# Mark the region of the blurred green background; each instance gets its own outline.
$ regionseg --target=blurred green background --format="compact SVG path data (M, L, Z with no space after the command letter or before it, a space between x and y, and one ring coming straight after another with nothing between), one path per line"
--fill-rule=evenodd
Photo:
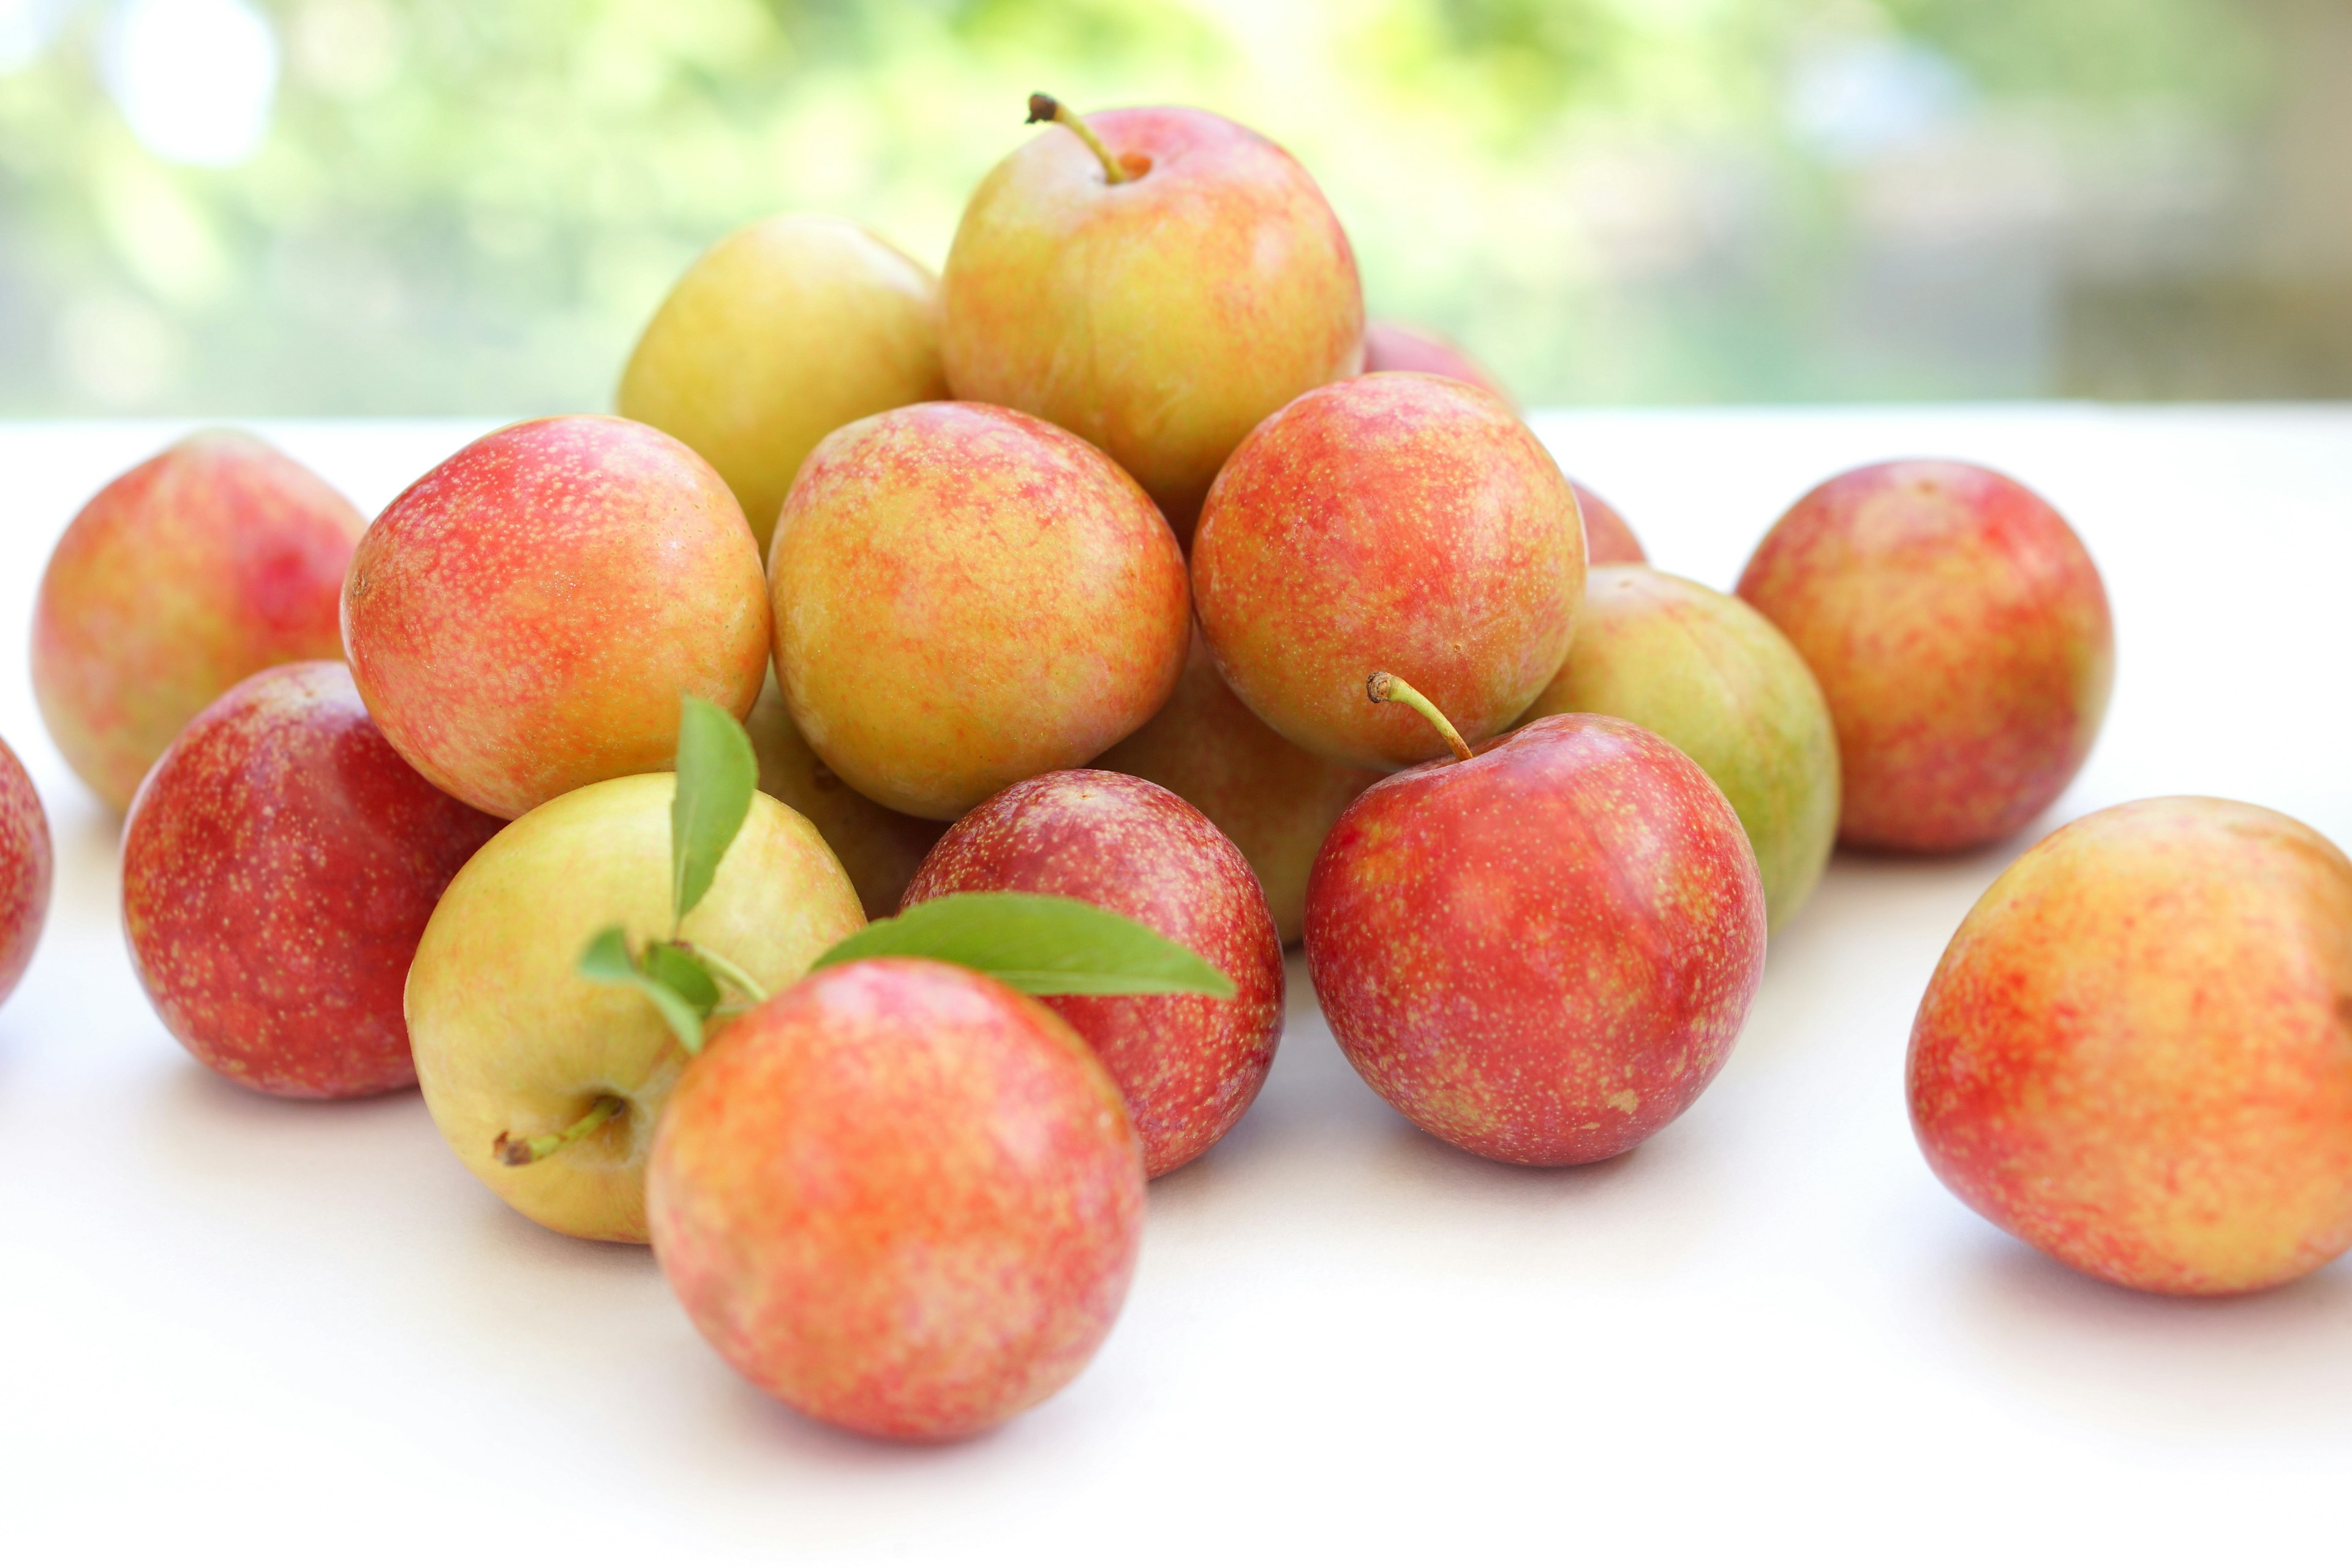
M1087 109L1139 100L1195 101L1251 122L1293 149L1323 183L1358 246L1371 308L1453 332L1535 403L1998 397L2280 397L2352 392L2352 7L2339 0L0 0L0 412L526 414L604 406L634 334L689 257L730 226L778 208L829 209L865 221L936 266L974 179L1023 138L1024 97L1045 88Z

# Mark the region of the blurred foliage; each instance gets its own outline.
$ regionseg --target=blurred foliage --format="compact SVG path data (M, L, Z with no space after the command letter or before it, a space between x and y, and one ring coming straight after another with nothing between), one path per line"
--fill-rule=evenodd
M1928 322L1899 262L1923 241L1882 212L1888 170L1926 156L1948 183L1961 238L2032 227L2006 205L2003 155L2099 190L2141 165L2228 144L2261 100L2262 42L2225 0L270 0L283 60L270 134L251 159L228 169L173 164L140 145L104 84L109 4L50 0L59 25L32 58L0 76L0 409L26 414L131 407L230 412L519 412L604 405L633 335L686 260L729 227L780 207L842 211L937 264L971 183L1021 140L1024 94L1045 88L1079 103L1192 100L1245 119L1293 148L1325 184L1358 246L1373 308L1454 331L1534 401L1970 395L2038 390L2044 366L1986 349L1964 279L1950 319ZM1859 43L1861 69L1929 58L1965 90L1930 124L1860 129L1826 152L1790 101L1811 59ZM2042 126L2021 155L2008 125Z

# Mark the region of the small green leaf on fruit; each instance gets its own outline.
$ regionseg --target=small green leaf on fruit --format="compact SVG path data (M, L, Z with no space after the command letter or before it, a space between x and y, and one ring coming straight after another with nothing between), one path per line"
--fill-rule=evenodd
M701 1022L707 1014L662 980L642 971L628 951L625 934L619 926L601 930L583 952L576 967L583 977L600 984L622 985L637 991L648 999L689 1054L699 1051L705 1039ZM716 988L703 973L702 984L710 988L715 1006Z
M915 905L896 918L875 921L818 957L813 969L885 956L923 957L969 967L1024 993L1040 995L1197 994L1225 999L1235 994L1232 980L1200 955L1127 917L1083 900L1050 895L985 892L954 894Z
M692 952L678 944L657 942L648 944L640 958L640 969L647 977L667 987L693 1008L700 1018L707 1019L721 1000L720 987L709 970Z
M748 816L759 775L756 755L744 728L726 710L695 696L683 696L676 763L677 781L671 823L674 917L682 921L709 889L728 850Z

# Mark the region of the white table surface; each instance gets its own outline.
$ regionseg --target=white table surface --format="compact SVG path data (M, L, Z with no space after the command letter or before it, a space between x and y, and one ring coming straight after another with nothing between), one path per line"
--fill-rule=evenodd
M1264 1097L1222 1147L1154 1187L1141 1268L1123 1318L1094 1366L1058 1397L986 1438L933 1450L877 1446L804 1422L738 1381L693 1333L645 1250L562 1239L512 1215L457 1165L413 1094L340 1107L273 1102L212 1078L163 1033L129 970L117 917L117 823L69 776L38 723L25 668L27 614L49 542L89 492L180 430L167 424L0 425L0 731L29 764L52 815L60 872L45 945L0 1019L0 1184L11 1230L0 1268L0 1560L69 1562L1627 1562L2344 1561L2352 1480L2352 1259L2267 1296L2205 1303L2142 1298L2074 1276L1978 1221L1936 1184L1911 1143L1899 1071L1916 1000L1954 926L2000 867L2052 825L2145 794L2213 793L2268 804L2352 844L2352 410L2031 407L1571 414L1538 422L1569 468L1617 501L1661 565L1723 587L1785 504L1839 468L1891 455L1952 454L2004 467L2053 499L2089 542L2117 610L2121 674L2107 729L2084 776L2042 825L1995 852L1933 862L1839 858L1810 908L1775 942L1760 998L1727 1070L1691 1112L1636 1152L1594 1168L1542 1173L1491 1165L1415 1132L1354 1078L1328 1037L1295 957L1288 1029ZM372 510L480 424L264 422L258 426Z

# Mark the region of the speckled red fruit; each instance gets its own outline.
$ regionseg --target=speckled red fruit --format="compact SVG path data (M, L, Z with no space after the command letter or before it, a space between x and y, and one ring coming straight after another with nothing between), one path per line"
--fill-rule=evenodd
M1638 1144L1681 1114L1714 1078L1736 1041L1761 977L1766 942L1765 898L1748 841L1728 802L1694 763L1651 732L1622 721L1580 713L1540 719L1464 761L1419 767L1374 784L1344 815L1319 855L1308 892L1307 951L1315 987L1335 1037L1365 1080L1411 1120L1441 1138L1491 1159L1537 1166L1605 1160Z
M1472 742L1501 731L1533 700L1565 658L1583 591L1584 544L1572 490L1549 453L1502 400L1460 381L1391 372L1339 382L1300 396L1254 431L1221 472L1203 509L1192 558L1195 608L1218 668L1242 700L1284 737L1318 755L1359 766L1393 768L1444 753L1444 742L1402 705L1368 703L1364 685L1374 671L1390 670L1426 694Z
M667 769L674 752L681 693L705 698L740 718L750 712L765 677L770 621L760 553L736 500L716 472L685 445L650 426L611 416L568 416L509 426L467 446L412 485L380 515L359 544L343 593L342 625L353 677L384 737L435 785L483 810L510 818L589 783Z
M31 675L44 720L66 760L100 797L117 811L125 808L147 770L188 721L236 681L272 664L341 656L336 602L363 520L347 500L305 468L248 434L215 429L193 435L113 480L84 507L61 537L44 574L34 614Z
M1146 494L1098 450L1060 428L1013 410L963 402L913 405L849 424L827 437L802 467L778 523L770 565L777 673L793 724L825 764L866 797L908 815L949 821L1017 779L1083 763L1142 725L1170 695L1185 658L1190 602L1184 563L1174 537Z
M1990 844L2021 830L2060 795L2089 753L2105 713L2114 677L2114 638L2106 597L2096 567L2067 523L2039 496L2005 476L1962 462L1907 461L1861 468L1830 480L1799 501L1769 532L1744 571L1738 593L1781 628L1819 679L1835 722L1843 769L1842 842L1861 847L1936 853Z
M1367 324L1363 372L1409 371L1445 376L1482 387L1508 403L1517 403L1501 381L1457 345L1430 331L1392 321L1376 321ZM1647 556L1623 518L1609 502L1581 483L1570 480L1582 515L1587 542L1587 559L1591 564L1643 563Z
M195 719L158 762L135 799L125 827L122 870L123 916L136 970L167 1029L203 1063L252 1089L296 1099L349 1098L403 1088L416 1081L403 1013L403 988L419 939L447 882L503 824L435 790L391 748L370 720L342 665L320 661L277 667L241 682Z
M1986 892L1955 934L1924 995L1912 1034L1906 1080L1914 1129L1936 1174L1978 1213L2067 1265L2127 1287L2171 1294L2222 1294L2273 1287L2320 1268L2352 1247L2352 862L2317 832L2273 811L2226 800L2177 796L2114 806L2071 823L2028 850Z
M43 928L52 885L53 848L46 815L32 783L12 749L0 741L0 1002L5 1002L27 969Z
M1257 423L1306 389L1356 373L1362 356L1363 311L1355 257L1336 216L1306 169L1278 146L1248 128L1198 108L1145 107L1089 114L1087 122L1134 177L1111 184L1097 157L1068 127L1046 125L992 170L971 196L944 268L941 351L948 381L958 397L1018 408L1073 431L1101 448L1152 496L1181 541L1190 539L1196 512L1221 464Z
M1235 984L1231 999L1186 994L1053 997L1045 1000L1093 1048L1119 1087L1142 1142L1148 1175L1157 1177L1198 1157L1232 1129L1254 1100L1270 1068L1281 1031L1285 984L1281 943L1264 894L1242 852L1199 810L1160 785L1119 773L1080 768L1046 774L1013 785L983 803L950 828L919 868L905 896L908 906L957 892L1011 891L1076 898L1129 917L1202 956Z
M907 1440L949 1440L990 1427L1051 1395L1082 1371L1111 1328L1134 1270L1145 1206L1141 1151L1113 1082L1078 1037L1045 1006L974 972L923 960L886 958L824 969L738 1019L685 1070L657 1131L646 1185L652 1242L662 1268L700 1332L746 1378L804 1414L861 1433Z
M1143 728L1095 760L1097 766L1142 777L1173 791L1197 808L1241 849L1259 880L1283 942L1297 942L1303 933L1306 887L1314 858L1330 827L1351 800L1381 774L1316 757L1271 730L1232 693L1196 632L1177 691Z

